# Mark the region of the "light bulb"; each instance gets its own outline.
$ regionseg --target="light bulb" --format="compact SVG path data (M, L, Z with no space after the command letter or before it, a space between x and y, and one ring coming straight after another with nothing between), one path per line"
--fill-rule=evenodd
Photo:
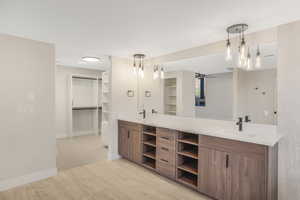
M256 59L255 67L258 69L261 68L261 60L260 56L257 56Z
M242 60L246 58L246 43L243 37L242 40L240 50L241 58Z
M144 77L144 70L141 70L141 71L140 75L143 80Z
M157 70L155 70L153 74L153 78L155 81L158 77Z
M237 62L238 68L241 68L242 66L242 61L240 55L238 55L238 61Z
M259 47L258 47L256 55L256 60L255 67L257 68L261 68L261 57L259 49Z
M231 46L229 38L227 41L227 45L225 46L227 46L226 55L226 61L228 61L232 60L231 50Z
M160 75L161 79L164 79L164 69L162 68L161 67L161 71Z
M247 62L247 70L251 70L252 69L252 65L251 60L250 50L248 48Z
M251 68L252 70L251 59L247 59L247 70L251 70Z
M137 73L136 67L133 67L133 74L136 75Z

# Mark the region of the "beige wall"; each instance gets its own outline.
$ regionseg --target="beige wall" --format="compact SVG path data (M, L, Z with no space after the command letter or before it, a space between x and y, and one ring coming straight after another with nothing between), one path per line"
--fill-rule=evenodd
M6 187L19 184L18 179L14 182L5 181L7 180L42 171L56 169L56 147L54 123L54 65L55 59L54 46L50 44L4 35L0 35L0 64L1 68L0 79L0 94L1 98L0 105L0 156L1 160L0 167L0 190ZM40 174L33 177L27 177L27 181L39 179L44 174Z
M300 111L300 86L299 82L300 78L300 61L299 57L300 53L300 21L285 25L279 27L278 36L278 128L279 132L285 135L279 145L279 200L293 200L300 199L300 119L299 115Z

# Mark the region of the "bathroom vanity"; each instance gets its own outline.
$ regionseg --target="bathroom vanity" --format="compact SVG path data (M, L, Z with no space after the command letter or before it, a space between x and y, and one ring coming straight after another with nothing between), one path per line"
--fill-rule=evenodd
M212 198L222 200L277 200L277 143L278 138L273 139L270 143L266 141L255 142L255 139L246 139L241 136L234 138L213 135L206 132L191 130L189 131L179 127L178 123L170 122L175 127L153 123L134 122L118 120L118 147L119 153L122 157L147 168L159 174L182 184Z

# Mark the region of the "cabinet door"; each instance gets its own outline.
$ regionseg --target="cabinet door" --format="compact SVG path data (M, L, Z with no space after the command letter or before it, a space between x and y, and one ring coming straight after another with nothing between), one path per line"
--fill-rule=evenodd
M223 200L225 196L226 192L226 161L227 153L207 148L199 147L199 191L212 197L219 200Z
M124 158L129 159L129 130L124 126L120 126L119 129L118 146L118 150L120 155Z
M141 132L139 130L133 129L129 129L129 135L130 139L129 146L129 159L137 163L141 163Z
M266 200L266 183L265 176L266 178L265 169L265 162L263 156L251 155L235 154L231 153L229 156L229 165L227 179L227 200Z

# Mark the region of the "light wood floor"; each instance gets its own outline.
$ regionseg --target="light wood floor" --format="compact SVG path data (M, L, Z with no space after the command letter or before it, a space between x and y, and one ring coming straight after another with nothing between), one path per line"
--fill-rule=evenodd
M128 161L121 159L122 160L110 161L99 161L95 163L59 172L57 176L6 191L0 193L0 200L208 200L208 198L202 196L198 193L187 188L181 185L162 177Z
M107 158L107 149L105 149L100 136L94 135L87 135L85 136L81 136L69 138L57 139L57 166L58 170L64 170L92 163L99 161L106 160Z

